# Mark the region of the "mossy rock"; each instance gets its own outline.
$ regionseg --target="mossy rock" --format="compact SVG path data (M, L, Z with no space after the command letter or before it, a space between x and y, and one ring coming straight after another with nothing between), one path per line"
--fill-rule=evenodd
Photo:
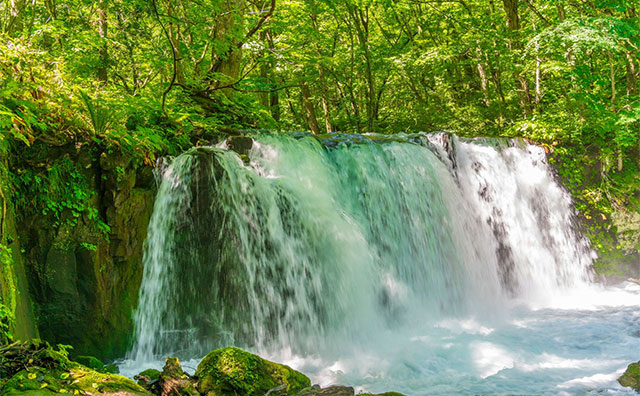
M101 371L104 367L104 363L100 360L95 357L91 356L78 356L74 358L74 362L75 361L87 367L97 371Z
M634 389L640 392L640 367L639 363L633 363L628 366L625 372L617 381L624 387L629 387Z
M134 376L134 379L137 380L138 385L145 386L150 385L150 384L158 381L162 373L158 370L154 369L147 369Z
M310 386L310 380L305 375L286 366L265 360L255 355L234 347L229 347L210 352L199 364L195 374L198 379L198 389L202 395L217 396L233 395L238 396L262 396L272 389L282 387L282 391L290 395L294 394Z
M325 388L321 388L317 385L305 389L298 393L297 396L403 396L405 395L395 392L389 392L378 394L362 393L355 395L354 388L345 386L335 385L330 386Z
M88 395L97 394L144 395L152 395L130 379L117 375L99 373L79 364L72 364L70 368L61 368L49 369L35 366L19 372L7 382L0 393L1 396L22 395L46 395L67 393Z
M8 380L3 385L0 381L0 396L15 395L47 395L64 393L90 395L95 394L148 395L151 394L131 380L122 376L98 372L79 363L69 360L63 350L59 351L54 350L48 343L38 340L32 340L21 344L17 343L7 346L2 349L3 358L0 367L2 376Z

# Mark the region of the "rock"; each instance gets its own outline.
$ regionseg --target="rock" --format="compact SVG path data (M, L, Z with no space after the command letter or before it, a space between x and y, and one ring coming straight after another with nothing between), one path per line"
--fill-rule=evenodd
M302 390L301 392L296 395L301 396L354 396L355 392L353 387L335 385L323 388L316 386Z
M148 369L141 372L134 377L138 384L146 388L158 381L162 373L155 369Z
M355 394L354 389L351 387L335 385L324 388L314 385L313 387L304 389L299 393L295 396L354 396ZM389 392L385 393L379 394L361 393L356 396L405 396L401 394L394 392Z
M619 379L618 377L618 382L624 387L629 387L634 389L640 392L640 366L638 361L637 363L633 363L628 366L626 371Z
M284 393L292 395L310 386L309 378L287 366L271 362L232 346L210 352L199 364L195 374L198 379L197 387L202 395L215 396L229 395L242 396L263 396L271 391L270 396Z
M190 378L182 369L180 364L178 358L167 358L165 365L159 379L157 388L154 388L154 393L159 394L162 396L198 396L199 394L195 387L195 381Z
M226 144L229 149L241 155L248 155L248 154L253 146L253 139L249 137L245 136L231 136L226 140Z
M97 371L101 371L104 367L104 363L100 360L95 357L91 356L78 356L74 358L75 361L86 366L87 367Z

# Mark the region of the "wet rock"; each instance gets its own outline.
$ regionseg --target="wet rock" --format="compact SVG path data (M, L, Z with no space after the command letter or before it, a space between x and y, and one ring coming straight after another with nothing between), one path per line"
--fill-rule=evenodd
M249 137L245 136L230 136L226 141L227 147L231 150L236 152L241 155L248 155L248 154L253 146L253 139Z
M192 380L182 369L178 358L167 358L162 372L156 385L152 383L152 391L156 394L163 396L197 396L199 394L195 387L195 380Z
M325 388L321 388L317 385L303 390L295 396L354 396L355 394L354 389L351 387L336 385L330 386ZM386 392L388 393L376 394L364 393L360 393L356 396L405 396L401 394L394 392Z
M122 356L127 349L133 329L132 312L136 304L143 271L142 262L143 246L153 206L155 185L151 168L135 162L129 156L115 152L101 155L99 161L88 161L87 167L79 166L74 172L82 174L91 195L86 209L77 220L69 221L71 210L65 210L60 221L51 216L43 216L41 212L24 213L20 226L26 267L32 269L28 274L28 287L20 287L23 294L28 289L38 315L39 336L55 344L74 345L74 351L81 355L91 355L104 360Z
M150 386L159 381L160 377L162 373L155 369L147 369L134 376L134 380L136 380L138 384L146 388L150 387Z
M321 388L317 385L306 389L297 394L300 396L354 396L355 392L353 387L341 386L337 385L331 386L325 388Z
M625 372L617 381L624 387L629 387L634 389L640 392L640 366L638 361L637 363L633 363L628 366Z
M210 352L200 363L195 374L199 378L197 386L201 394L211 396L229 395L244 396L262 396L268 393L272 396L283 394L293 395L310 386L310 379L303 374L294 370L287 366L268 361L257 356L234 347L229 347Z

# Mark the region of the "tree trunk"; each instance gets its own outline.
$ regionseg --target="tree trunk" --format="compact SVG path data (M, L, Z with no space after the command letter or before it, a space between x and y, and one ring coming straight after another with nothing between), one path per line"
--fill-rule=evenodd
M324 68L321 62L323 55L321 47L317 41L315 42L316 53L320 59L318 63L318 72L319 78L318 82L320 87L321 101L323 112L326 132L329 133L333 132L332 127L330 113L327 95L327 91L325 81L325 73ZM317 21L317 13L315 8L316 6L315 1L312 0L310 4L310 19L311 19L313 28L319 36L320 33Z
M300 87L302 100L308 125L312 133L316 135L320 133L320 128L316 116L314 107L310 100L310 92L307 83L302 83Z
M637 72L636 67L635 60L631 52L627 50L626 55L627 60L626 69L627 96L635 95L638 91L637 86Z
M563 4L559 2L556 3L556 7L558 14L558 18L560 21L561 22L565 20L566 18L566 16Z
M365 76L367 88L367 120L368 132L372 132L375 128L375 122L376 116L375 111L376 105L377 91L375 87L375 82L372 69L372 61L369 47L368 36L368 10L363 11L359 8L355 6L351 6L346 2L352 21L355 27L356 33L362 52L363 59L365 64Z
M518 11L518 0L503 0L503 4L506 17L506 22L507 26L512 33L509 42L510 49L513 51L517 51L521 48L521 44L519 40L520 21ZM525 116L530 112L530 103L531 103L528 83L525 76L517 70L514 70L513 75L516 88L520 87L519 93L520 101L520 106Z
M104 84L106 84L108 80L108 64L109 60L108 55L107 32L107 14L105 0L99 0L98 17L98 27L99 35L102 41L102 44L99 49L99 64L97 72L97 78Z
M9 9L9 18L7 27L6 31L10 36L15 33L19 33L23 28L23 22L24 14L26 7L26 0L10 0Z

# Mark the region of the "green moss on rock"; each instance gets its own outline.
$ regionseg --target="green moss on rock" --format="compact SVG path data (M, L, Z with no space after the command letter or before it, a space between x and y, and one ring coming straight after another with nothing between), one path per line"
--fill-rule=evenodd
M12 377L5 385L0 393L1 396L20 395L45 395L65 393L90 395L95 394L112 394L117 393L121 395L151 395L130 379L117 375L99 373L79 364L72 364L71 368L66 369L60 368L50 369L34 366L21 371Z
M405 395L395 392L388 392L379 394L365 393L360 393L356 395L353 387L337 385L333 385L325 388L321 388L317 385L305 389L298 393L297 396L403 396Z
M624 387L629 387L634 389L640 391L640 367L639 363L631 363L627 368L625 372L617 381Z
M67 393L88 395L97 394L143 395L151 394L130 379L117 375L98 372L76 362L71 361L66 357L64 350L56 351L45 342L34 340L20 344L13 344L3 349L4 358L0 367L0 380L0 396L17 395L46 395Z
M195 374L199 378L198 387L201 394L212 396L232 395L241 396L262 396L270 390L282 386L286 387L282 390L292 395L310 386L309 378L285 365L274 363L263 359L258 356L234 347L229 347L210 352L200 363Z
M147 369L134 376L134 378L140 386L146 386L154 382L158 381L162 373L158 370L154 369Z
M77 362L84 365L85 366L94 370L99 371L103 369L104 365L104 363L100 360L95 357L91 356L78 356L73 359Z

